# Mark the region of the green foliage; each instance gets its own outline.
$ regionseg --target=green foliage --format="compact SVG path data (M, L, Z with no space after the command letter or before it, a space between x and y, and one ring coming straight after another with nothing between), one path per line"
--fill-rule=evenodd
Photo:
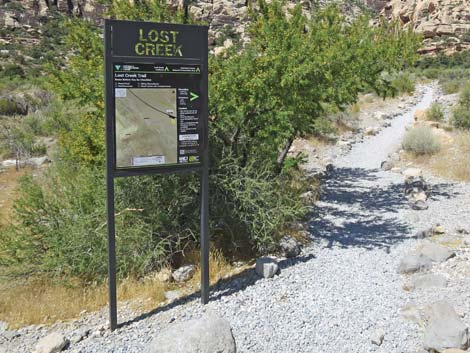
M192 22L190 16L184 11L170 8L166 0L145 0L134 3L127 0L109 0L110 5L109 13L110 17L117 19L161 22L172 23L188 23Z
M285 15L281 3L275 1L270 6L261 0L259 12L252 14L253 24L250 29L252 40L243 51L234 52L227 58L214 58L211 63L211 114L216 118L211 130L216 138L217 151L229 152L241 158L241 164L251 159L266 160L282 168L282 153L295 137L315 131L318 127L317 120L326 114L333 107L339 110L356 101L358 93L371 89L383 94L393 89L392 85L381 76L382 71L398 69L413 61L418 43L412 33L400 31L393 25L384 24L378 28L369 27L367 18L361 17L348 25L335 7L319 10L309 22L302 14L300 6L292 10L290 16Z
M460 92L459 101L457 107L454 109L452 121L454 126L461 129L470 129L470 82L467 82L463 88L461 94Z
M289 174L284 174L280 177L275 178L268 163L260 165L252 161L245 165L228 156L219 162L217 170L211 177L211 204L216 206L211 208L213 223L213 228L215 232L223 237L236 248L247 241L251 244L255 244L256 248L262 252L270 251L285 223L304 217L306 209L299 196L302 188L296 188L289 185Z
M7 64L0 72L1 77L8 78L13 78L17 77L20 78L24 78L25 76L25 72L22 66L21 66L17 64Z
M16 274L35 273L54 273L59 275L78 276L88 280L104 278L107 272L105 185L104 173L102 169L77 167L59 162L59 166L49 169L41 181L28 176L21 181L21 195L15 206L19 224L11 226L0 239L0 252L4 253L3 260L16 270ZM118 273L123 276L129 274L142 275L156 269L168 260L168 255L182 249L184 240L193 234L184 227L189 223L193 224L197 222L197 208L194 202L195 190L188 189L185 178L174 177L166 178L145 177L123 180L118 183L116 197L116 215L117 263ZM154 193L148 193L146 186L151 185L154 189Z
M444 113L442 109L442 106L438 103L434 102L426 112L426 116L428 120L437 121L442 121L444 118Z
M450 55L443 54L441 53L436 56L426 56L422 57L418 62L417 60L415 67L421 69L437 69L439 70L453 68L470 68L470 51L467 50Z
M287 151L295 138L310 133L328 131L326 116L333 111L340 111L356 101L358 93L373 90L383 95L394 89L393 84L382 76L382 71L397 72L413 62L419 39L410 32L401 31L396 25L383 23L375 28L370 27L365 16L348 23L333 6L319 11L309 20L304 17L299 5L286 16L280 2L260 2L260 11L252 14L253 22L249 30L252 39L243 50L229 49L227 58L210 58L210 83L211 209L212 240L232 244L236 248L248 243L251 248L264 252L270 250L286 224L303 216L307 210L300 196L307 188L298 171L303 158L286 158ZM67 20L63 50L69 53L67 67L49 65L48 85L60 99L37 129L45 132L57 130L59 137L59 154L44 179L24 179L16 209L16 223L0 241L0 251L7 253L8 262L21 272L36 271L78 276L88 279L106 274L106 259L104 163L103 58L102 38L98 29L84 20ZM116 207L118 258L118 269L121 276L132 274L141 276L157 268L197 239L199 182L195 175L180 176L157 176L117 180ZM112 18L166 22L192 22L186 11L173 10L162 0L143 0L139 1L111 0L109 13Z
M400 72L399 74L394 77L391 83L394 90L394 92L396 92L400 94L411 94L414 92L415 88L415 80L413 76L408 72Z
M402 146L405 151L411 152L417 155L428 155L433 154L439 151L441 147L440 143L437 137L433 134L432 129L426 126L419 126L414 128L413 128L406 133L402 142Z
M4 115L8 116L15 115L22 115L24 112L24 107L14 100L9 98L2 98L4 97L0 98L0 115Z

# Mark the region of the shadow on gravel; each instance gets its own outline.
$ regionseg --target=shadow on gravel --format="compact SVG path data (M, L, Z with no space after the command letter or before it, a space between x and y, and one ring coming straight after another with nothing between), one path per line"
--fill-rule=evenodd
M210 301L219 300L226 296L242 291L251 286L261 279L255 272L254 268L250 268L243 271L238 274L226 279L219 280L218 282L210 287ZM195 300L200 300L200 292L196 292L180 298L166 305L157 308L146 313L142 314L131 320L120 324L119 327L123 328L132 324L146 319L158 314L163 313L173 308ZM283 260L278 263L281 274L282 274L282 270L300 263L305 263L315 258L314 254L307 254Z
M378 169L348 168L337 168L332 171L324 184L320 198L325 204L315 210L311 216L312 220L309 227L313 237L327 240L327 247L337 246L344 247L362 247L367 249L384 248L388 251L391 245L409 239L411 230L408 224L397 217L400 210L410 207L404 195L404 183L391 183L379 184ZM431 190L430 201L438 200L444 198L451 198L459 194L452 191L452 184L433 184Z

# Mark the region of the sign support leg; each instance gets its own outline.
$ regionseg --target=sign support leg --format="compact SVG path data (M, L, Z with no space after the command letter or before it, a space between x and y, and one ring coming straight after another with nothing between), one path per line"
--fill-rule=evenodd
M108 231L108 270L109 292L109 318L111 331L114 331L117 327L117 306L116 283L116 260L115 237L115 218L114 195L114 178L108 171L107 180L107 209Z
M207 153L204 153L203 164L203 168L201 182L201 224L200 228L201 232L201 301L203 304L207 304L209 300L209 246L208 223L209 201L209 195L208 191L209 187L208 166L208 158Z

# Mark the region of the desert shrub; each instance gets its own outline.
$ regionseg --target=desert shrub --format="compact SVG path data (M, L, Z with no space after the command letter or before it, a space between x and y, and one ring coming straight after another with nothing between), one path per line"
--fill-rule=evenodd
M456 128L465 129L470 129L470 109L462 106L458 106L454 109L452 119L453 124Z
M25 72L22 66L15 64L7 64L0 73L2 77L9 78L17 77L24 78L25 76Z
M419 126L414 128L413 128L406 133L402 142L402 146L405 151L413 153L417 155L426 155L433 154L439 151L441 146L439 141L437 137L433 134L432 129L426 126Z
M4 98L0 98L0 115L4 115L8 116L15 115L21 115L25 113L25 109L24 106L15 101L14 99L8 98L2 97Z
M412 74L411 74L407 72L400 72L392 81L392 87L400 94L410 94L414 92L415 88L415 80Z
M434 102L430 107L430 108L426 110L426 117L428 120L437 121L442 121L444 117L444 113L440 104L436 102Z
M461 129L470 129L470 82L467 83L463 88L460 94L458 104L456 108L454 109L453 114L452 121L454 126Z
M460 80L458 79L444 79L440 78L440 84L442 89L445 94L450 94L457 93L459 90L461 86Z

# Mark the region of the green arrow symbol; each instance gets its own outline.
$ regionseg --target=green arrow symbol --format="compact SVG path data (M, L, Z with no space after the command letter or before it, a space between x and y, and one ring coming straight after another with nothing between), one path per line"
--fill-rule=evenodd
M169 71L169 68L167 67L165 67L164 71Z
M190 92L190 101L193 101L199 98L199 95L195 94L197 93Z

